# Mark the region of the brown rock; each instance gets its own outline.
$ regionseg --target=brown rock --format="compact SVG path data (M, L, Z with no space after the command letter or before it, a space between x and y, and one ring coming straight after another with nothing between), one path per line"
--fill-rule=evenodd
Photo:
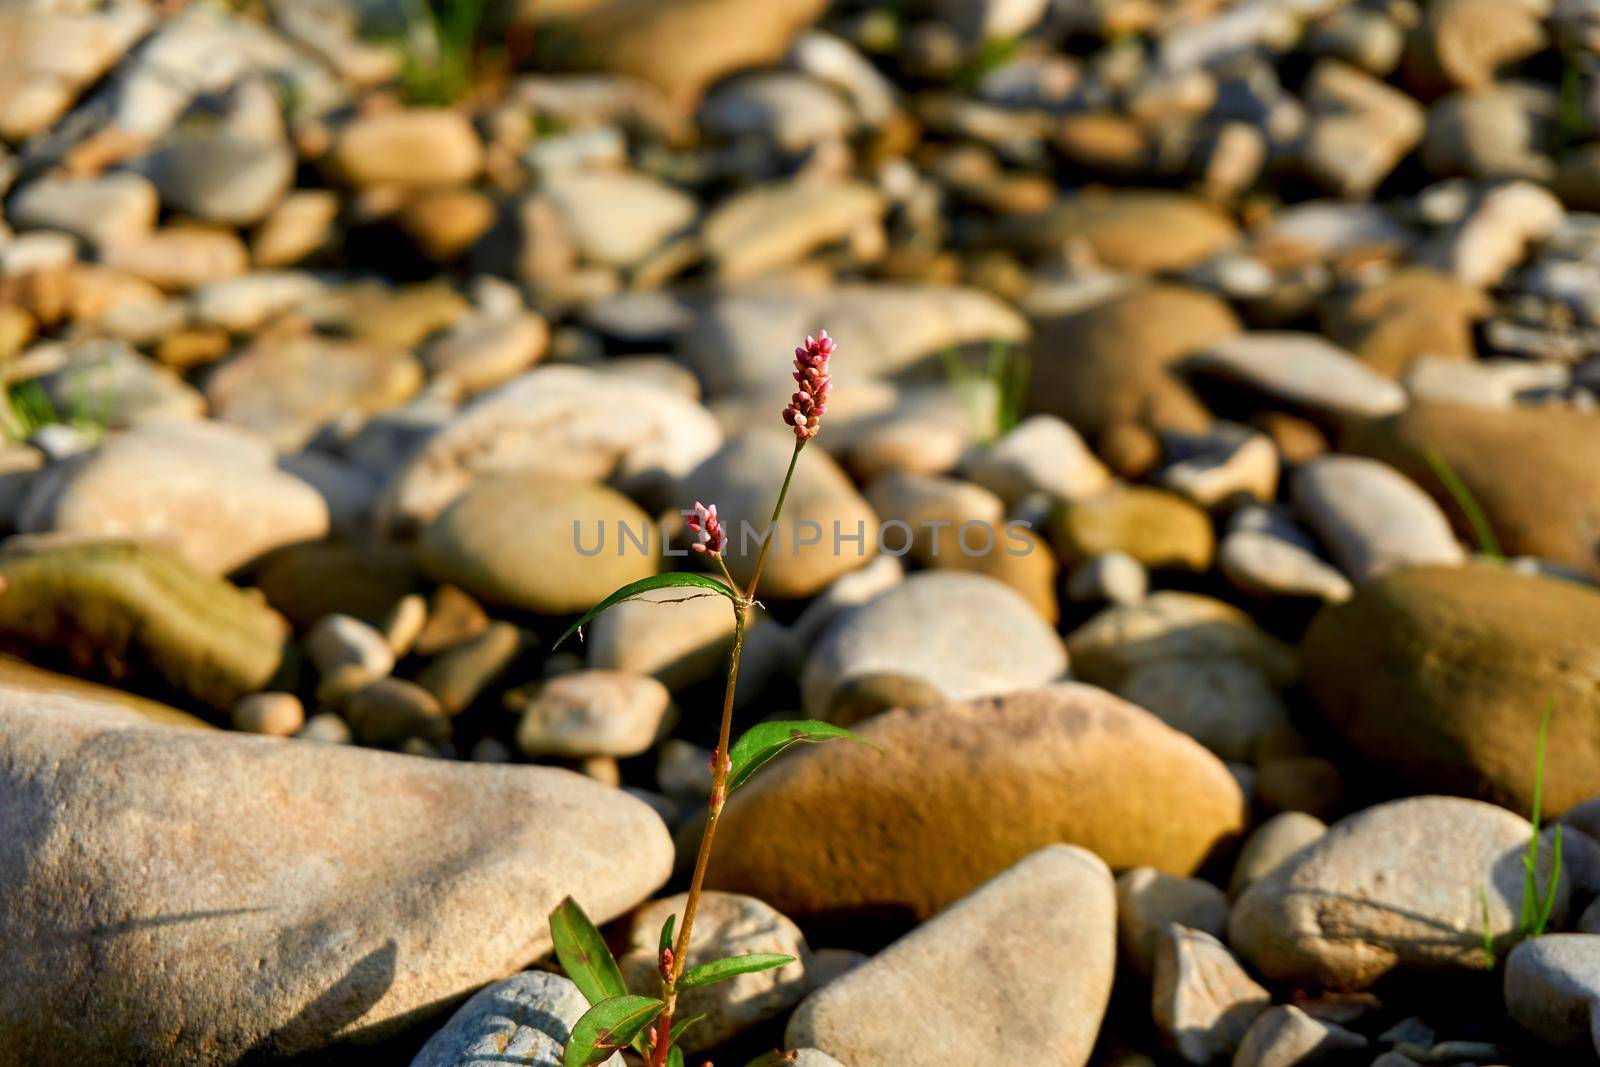
M1321 306L1321 327L1328 337L1386 375L1397 376L1411 360L1420 355L1473 358L1476 352L1472 325L1489 314L1489 300L1481 290L1464 285L1447 274L1424 267L1409 267L1365 288L1330 298Z
M819 17L827 6L825 0L778 0L755 5L742 0L601 0L564 23L541 28L539 59L570 69L599 69L640 79L659 87L681 110L690 110L706 86L733 70L772 64L782 57L792 37Z
M774 764L735 795L725 812L709 884L758 896L792 916L865 909L901 910L924 918L1033 850L1058 841L1082 845L1118 868L1143 865L1187 875L1217 844L1242 829L1243 801L1237 785L1224 766L1202 747L1134 706L1086 685L1070 684L912 711L896 710L861 724L860 734L884 753L856 744L835 744L807 751Z
M302 630L310 627L327 614L348 614L374 626L381 625L397 602L420 585L421 575L413 548L399 545L359 545L337 542L315 542L284 547L266 558L255 573L255 583L270 604Z
M1204 572L1210 565L1216 545L1210 519L1204 511L1180 495L1163 490L1139 486L1116 485L1093 497L1065 503L1057 509L1051 524L1052 540L1069 566L1098 555L1118 550L1148 568L1180 568Z
M1510 555L1529 554L1600 575L1600 420L1590 413L1564 409L1518 408L1494 409L1424 402L1396 415L1352 429L1342 443L1347 450L1379 459L1400 470L1436 498L1462 536L1471 541L1475 536L1469 521L1428 461L1428 453L1435 450L1463 482L1484 513L1501 549Z
M1045 251L1072 237L1088 242L1101 264L1114 270L1144 273L1183 269L1202 262L1238 240L1238 229L1226 213L1203 200L1176 192L1091 190L1069 196L1043 217L1017 218L1009 232L1022 247Z
M1402 64L1407 83L1422 92L1432 95L1453 88L1473 89L1487 86L1494 80L1497 68L1538 52L1547 44L1541 21L1547 9L1529 0L1431 0L1423 9L1423 17L1410 37Z
M1209 415L1173 369L1194 351L1239 331L1239 323L1226 304L1207 293L1159 284L1123 292L1081 310L1038 322L1031 361L1030 408L1060 416L1081 432L1093 436L1120 422L1134 422L1153 428L1201 430L1211 421Z
M1424 567L1391 572L1358 587L1351 601L1322 609L1302 644L1307 688L1321 710L1357 752L1388 773L1394 785L1479 797L1525 812L1531 809L1540 718L1546 702L1553 702L1546 759L1544 803L1546 814L1556 814L1600 792L1600 652L1592 638L1600 627L1600 592L1571 582L1524 575L1492 566Z

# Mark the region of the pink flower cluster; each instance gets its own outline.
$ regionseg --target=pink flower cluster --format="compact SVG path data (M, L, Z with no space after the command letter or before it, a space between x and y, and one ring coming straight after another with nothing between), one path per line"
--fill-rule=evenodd
M785 423L791 426L797 438L802 442L816 435L820 428L820 418L825 412L830 389L829 361L835 349L835 343L823 329L815 338L808 336L804 345L795 349L795 379L799 386L783 415Z
M690 549L720 559L726 545L727 537L718 517L716 505L707 506L697 501L692 512L685 512L687 525L697 536L696 542L690 545Z

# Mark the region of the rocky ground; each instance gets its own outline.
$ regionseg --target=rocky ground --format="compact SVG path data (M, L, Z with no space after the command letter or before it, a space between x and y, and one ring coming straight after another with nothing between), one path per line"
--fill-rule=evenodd
M839 341L828 419L801 464L786 516L869 535L773 555L737 692L740 721L803 715L850 725L884 751L836 744L789 757L736 796L724 818L696 954L782 950L798 962L694 994L688 1060L732 1067L779 1045L808 1067L1541 1064L1594 1061L1600 1015L1600 213L1600 6L1577 0L545 0L492 10L470 55L430 32L421 5L362 0L0 0L0 528L0 958L0 1064L214 1064L282 1058L426 1065L552 1064L584 1001L549 959L548 911L569 893L591 911L642 988L699 832L732 619L721 599L621 606L554 651L566 622L623 582L692 563L683 553L583 551L571 531L662 522L682 548L682 506L715 500L727 521L765 521L791 448L780 422L792 346L822 326ZM1025 552L961 552L956 530L1008 524ZM1540 900L1527 896L1523 863L1540 800L1545 824L1539 874ZM1529 902L1551 910L1543 937L1524 918ZM1540 797L1539 721L1551 709Z

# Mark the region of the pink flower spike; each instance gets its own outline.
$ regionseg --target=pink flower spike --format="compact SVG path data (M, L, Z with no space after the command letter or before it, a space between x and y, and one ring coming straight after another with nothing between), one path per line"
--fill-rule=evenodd
M692 550L717 558L722 556L727 541L726 534L718 518L716 505L706 506L697 500L692 511L685 511L687 527L696 533L698 539L690 546Z
M784 422L792 428L798 440L803 442L815 436L820 430L820 418L825 412L831 385L828 363L835 350L835 343L823 329L816 337L807 336L804 345L795 349L795 371L793 376L799 387L792 397L790 405L783 412Z

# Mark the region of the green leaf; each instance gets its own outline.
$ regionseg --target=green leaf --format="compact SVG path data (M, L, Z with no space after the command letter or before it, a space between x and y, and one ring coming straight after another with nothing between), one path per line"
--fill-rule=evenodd
M819 743L841 738L853 740L877 751L881 751L849 730L818 720L763 722L753 727L735 742L730 753L732 767L727 786L730 793L744 783L759 769L786 749L799 743Z
M625 1047L665 1009L665 1003L659 999L636 996L619 996L602 1001L589 1009L574 1026L563 1055L563 1067L588 1067L605 1059L618 1049Z
M759 1056L748 1063L745 1067L781 1067L795 1063L796 1058L791 1054L774 1050Z
M702 1013L673 1022L671 1029L670 1040L675 1046L683 1033L691 1026L706 1018L706 1014Z
M669 1049L668 1060L668 1067L684 1067L684 1055L680 1047L675 1045Z
M617 604L656 589L674 587L692 587L709 590L729 598L730 602L736 602L735 595L726 585L707 575L693 572L672 572L652 576L629 584L617 590L593 607L561 634L552 647L559 647L566 639L600 613Z
M679 989L686 990L727 980L739 975L772 969L795 961L795 957L783 954L769 953L756 953L739 956L724 958L691 968L684 972L679 983Z
M574 899L569 896L550 914L550 927L556 956L565 971L591 1005L626 995L627 990L618 965L600 933Z
M662 953L672 947L676 918L676 913L668 915L661 932L659 940L659 949Z

